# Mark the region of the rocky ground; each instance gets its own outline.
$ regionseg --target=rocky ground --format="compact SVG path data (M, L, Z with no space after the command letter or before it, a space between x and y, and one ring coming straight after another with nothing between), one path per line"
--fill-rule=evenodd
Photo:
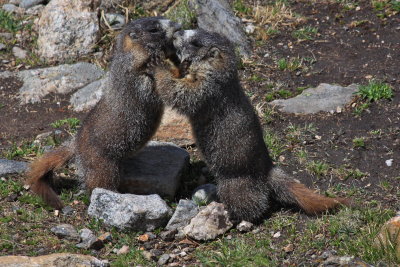
M252 1L230 1L234 13L241 19L246 36L253 46L249 58L243 58L238 67L243 86L259 115L265 131L265 140L277 165L300 181L328 196L346 196L354 199L355 207L313 218L292 210L276 211L261 224L243 232L235 228L211 241L198 241L190 237L173 238L162 227L140 232L110 227L88 215L89 197L69 178L74 178L72 167L62 170L58 175L67 179L60 196L70 209L59 212L52 211L23 187L22 174L0 174L0 255L15 255L36 256L62 252L91 255L117 266L168 264L172 266L192 265L221 266L349 266L395 266L400 263L400 242L393 236L391 246L381 246L375 239L383 224L400 210L400 18L400 2L395 0L335 1L261 1L258 5ZM55 47L48 34L74 24L54 24L46 1L39 1L29 8L26 1L0 1L1 5L14 2L14 7L6 6L11 13L0 12L0 157L24 162L32 160L51 146L58 145L72 135L85 115L72 100L77 89L87 88L88 101L96 101L103 72L92 69L87 77L82 71L71 72L73 78L56 79L60 70L37 74L28 70L56 66L65 63L88 62L106 68L113 38L119 31L123 19L106 20L113 13L131 18L164 13L169 17L181 21L187 27L196 26L195 15L186 5L187 1L131 1L118 1L102 1L102 8L71 6L52 0L48 5L58 6L71 22L83 17L94 27L82 27L78 30L93 38L93 50L87 51L78 48L87 45L80 34L69 53L50 53L45 51L66 51L66 46ZM173 211L181 198L190 198L194 187L214 181L184 127L170 128L172 140L162 130L156 140L173 141L188 151L191 157L189 166L185 169L175 198L166 201ZM346 100L313 114L302 114L330 101L335 94L325 92L313 101L314 88L323 83L345 86L358 84ZM291 109L303 96L302 109L285 112L281 111L286 102ZM60 234L52 228L68 223L69 235ZM53 132L45 141L33 142L39 134ZM32 87L46 88L46 93L31 91ZM81 245L82 240L92 240L93 246Z

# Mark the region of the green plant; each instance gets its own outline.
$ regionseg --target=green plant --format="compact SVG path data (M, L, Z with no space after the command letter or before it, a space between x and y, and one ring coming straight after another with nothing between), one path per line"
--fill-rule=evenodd
M76 118L66 118L68 119L64 119L58 120L50 124L53 128L60 128L64 125L68 125L67 126L69 130L70 131L75 132L80 124L80 120Z
M5 107L5 105L0 103L0 109L4 107Z
M358 148L365 148L365 142L364 138L360 137L362 138L355 138L352 140L353 144L353 147Z
M252 9L245 4L242 0L235 0L233 3L233 7L234 11L240 14L242 14L246 15L250 13L251 13Z
M376 101L382 99L392 99L394 95L392 89L390 85L377 80L370 80L368 84L359 86L359 90L356 94L361 96L362 98L366 99L371 102Z
M270 131L266 131L264 136L264 140L267 146L271 156L274 161L276 161L279 157L285 150L285 147L280 140L277 135Z
M310 161L306 166L307 169L310 173L320 177L320 176L324 176L327 175L330 168L330 167L327 163L320 161Z
M166 12L166 17L172 20L177 21L181 24L183 29L189 29L194 27L196 23L196 15L193 9L189 7L188 2L188 0L179 1L177 5Z
M316 36L318 32L318 28L313 27L309 26L305 26L293 32L293 37L298 39L299 40L313 40L315 36Z
M353 111L353 114L357 116L361 116L362 112L368 108L369 107L369 103L367 102L368 103L363 103L358 106L355 107Z
M21 23L15 19L13 15L3 10L0 10L0 30L3 30L11 32L15 32L22 28Z
M280 90L271 92L271 93L266 94L265 99L268 102L273 101L275 99L282 98L286 99L292 97L292 92L284 89L282 89Z
M43 148L39 145L35 143L31 142L24 142L20 145L15 144L17 143L13 143L10 149L7 150L4 154L5 157L10 160L19 157L37 156L43 154Z

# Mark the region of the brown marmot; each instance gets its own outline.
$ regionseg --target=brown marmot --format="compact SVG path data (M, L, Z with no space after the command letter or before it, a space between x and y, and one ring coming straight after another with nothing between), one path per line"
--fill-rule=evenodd
M163 111L163 103L154 91L154 81L151 71L154 67L172 47L172 37L174 32L180 29L180 25L161 17L152 17L135 20L127 24L117 38L110 68L111 87L86 117L71 146L62 147L45 155L32 163L27 174L27 183L35 193L41 196L47 204L57 209L62 208L63 204L50 185L53 170L61 166L74 156L82 170L86 187L90 191L97 187L105 188L111 190L117 190L119 185L119 163L121 159L143 147L154 134L159 124Z
M210 33L200 29L196 30L178 31L174 36L174 45L181 63L179 65L180 77L176 77L176 69L172 64L156 67L155 72L156 90L164 102L188 117L193 129L197 145L210 169L216 178L218 197L227 206L232 218L236 221L245 220L254 222L263 218L266 213L270 211L274 201L285 206L295 206L310 214L322 212L348 203L347 199L339 198L329 198L315 193L301 184L297 183L282 171L274 167L263 138L263 132L258 118L249 100L244 93L240 84L236 68L237 64L234 47L227 39L215 33Z

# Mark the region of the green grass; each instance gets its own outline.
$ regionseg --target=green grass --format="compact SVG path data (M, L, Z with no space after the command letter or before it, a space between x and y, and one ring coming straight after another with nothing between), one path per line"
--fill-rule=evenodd
M358 91L356 94L361 96L364 99L368 100L369 102L373 102L382 99L392 99L394 95L392 89L390 85L377 80L372 80L366 85L362 85L360 86Z
M245 4L242 0L235 0L233 3L233 10L237 13L244 15L247 15L251 13L252 11L252 9Z
M80 120L76 118L66 118L68 119L64 119L58 120L50 124L53 128L60 128L65 125L66 125L69 131L72 132L76 132L76 131L80 124Z
M306 164L306 168L308 172L319 177L327 175L330 168L330 166L326 163L322 161L313 161L315 160L311 161Z
M354 149L355 148L365 148L366 146L365 147L365 142L364 138L360 137L361 138L354 138L352 141Z
M276 99L282 98L286 99L292 97L293 95L293 93L291 91L283 89L275 91L269 93L265 95L265 100L268 102L270 102Z
M274 161L277 161L280 155L286 150L285 147L285 146L281 141L278 136L271 131L267 130L265 133L264 137L264 141L269 151L270 155Z
M177 22L181 23L183 29L190 29L194 27L196 23L196 15L193 9L189 7L188 0L182 0L173 8L167 11L165 15L167 18Z
M3 10L0 10L0 30L3 30L14 33L21 29L22 27L20 21L16 20L13 15Z
M313 27L309 26L305 26L293 32L292 35L295 38L299 40L313 40L317 34L318 32L318 28Z
M11 160L15 158L19 158L30 157L38 156L43 154L43 147L41 147L41 145L26 141L19 145L18 146L15 142L8 150L3 153L5 158Z

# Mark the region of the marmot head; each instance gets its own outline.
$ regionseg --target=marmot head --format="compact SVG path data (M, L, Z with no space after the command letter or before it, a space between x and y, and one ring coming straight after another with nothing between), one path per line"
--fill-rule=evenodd
M118 36L113 57L124 61L129 60L134 70L145 69L158 63L160 59L164 58L166 54L170 54L173 49L172 40L173 34L181 28L180 24L171 21L162 17L150 17L136 20L129 22Z
M228 39L216 33L208 32L201 29L194 30L179 31L174 34L173 43L176 50L176 55L179 60L180 78L192 79L196 80L197 78L215 84L215 82L222 83L231 80L233 76L236 76L236 57L234 47Z

